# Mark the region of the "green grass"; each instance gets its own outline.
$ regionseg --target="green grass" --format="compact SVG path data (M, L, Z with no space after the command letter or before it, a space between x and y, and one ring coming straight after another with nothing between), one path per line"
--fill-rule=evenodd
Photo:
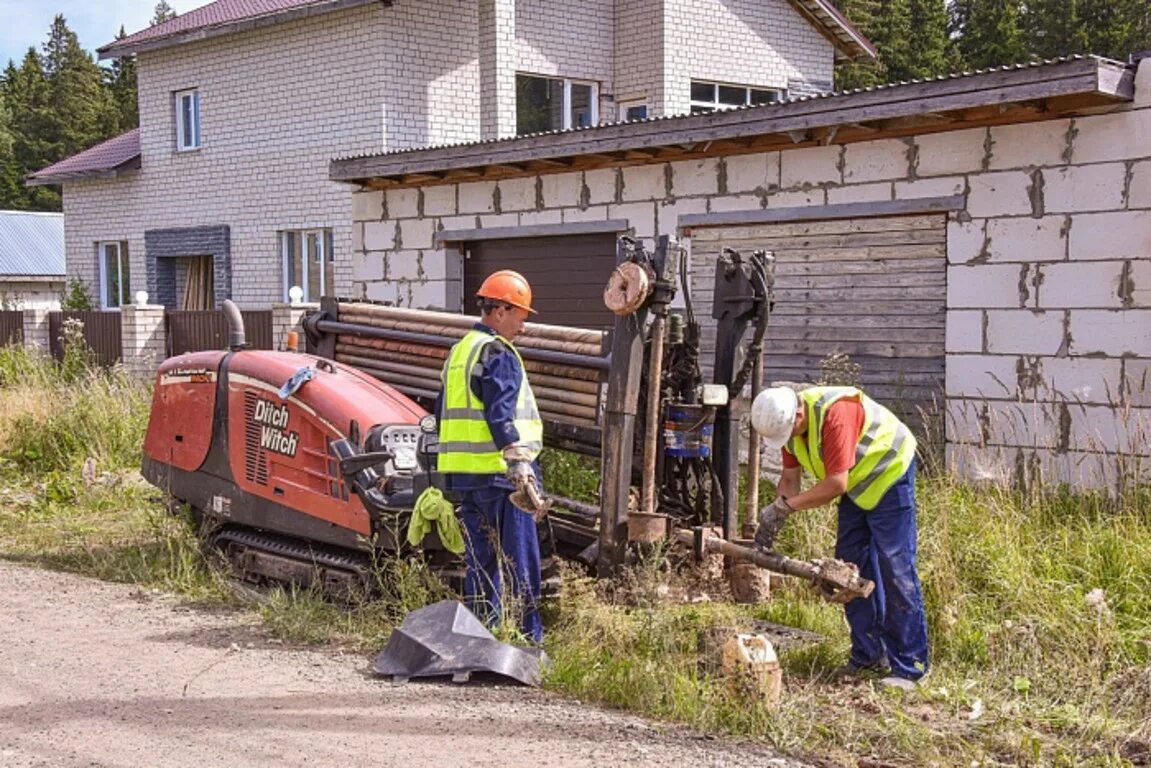
M966 486L936 475L920 481L920 561L932 639L933 671L920 691L902 695L832 679L830 672L845 660L849 642L841 608L820 602L804 584L783 580L767 605L747 607L717 602L668 601L660 595L700 594L691 574L672 574L653 562L638 567L622 587L612 589L571 572L561 600L546 605L547 649L555 665L545 685L564 694L716 732L769 740L784 750L851 764L862 758L893 765L1127 765L1124 755L1151 739L1151 500L1145 488L1115 499L1057 489L1026 493L1000 488ZM306 590L270 590L256 601L240 598L201 550L189 519L169 513L160 493L141 481L136 471L150 399L150 383L79 367L68 372L12 347L0 353L0 557L170 592L188 599L256 613L270 634L289 642L331 644L366 652L378 650L406 612L446 594L420 563L383 560L377 567L383 600L338 606ZM760 619L816 632L823 640L783 648L784 690L781 706L771 709L709 672L699 649L711 634L749 626ZM797 558L825 557L833 548L835 515L828 509L798 514L783 535L781 548ZM583 459L552 454L544 465L549 487L576 498L594 500L599 470Z

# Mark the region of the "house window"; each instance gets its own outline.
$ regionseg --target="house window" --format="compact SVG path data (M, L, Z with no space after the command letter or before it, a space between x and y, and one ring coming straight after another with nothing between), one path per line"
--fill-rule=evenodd
M183 151L198 149L201 145L200 112L200 99L198 90L193 89L175 93L175 111L177 151Z
M334 289L334 263L332 229L286 231L281 233L281 240L284 264L283 301L289 301L289 290L294 286L299 286L303 291L303 302L318 302L321 296L330 295Z
M598 85L594 83L517 74L517 135L521 135L593 126L598 123Z
M777 89L765 89L748 86L716 83L692 80L690 84L690 110L692 114L702 114L741 106L774 103L785 97L785 91Z
M99 270L100 290L100 306L104 309L118 308L130 302L130 277L127 242L100 242L96 246Z
M646 104L638 103L621 103L619 106L619 119L622 121L634 121L647 119L648 115L648 108Z

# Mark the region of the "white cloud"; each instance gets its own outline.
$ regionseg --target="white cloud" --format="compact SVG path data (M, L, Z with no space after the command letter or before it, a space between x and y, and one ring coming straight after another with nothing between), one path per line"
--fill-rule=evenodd
M18 65L30 45L39 51L46 40L55 15L63 14L69 26L77 35L82 46L93 53L97 48L113 41L121 26L130 34L147 27L158 0L56 0L52 3L45 3L40 0L0 0L0 67L6 66L9 59L14 59ZM182 13L205 4L207 0L168 0L170 5L178 12Z

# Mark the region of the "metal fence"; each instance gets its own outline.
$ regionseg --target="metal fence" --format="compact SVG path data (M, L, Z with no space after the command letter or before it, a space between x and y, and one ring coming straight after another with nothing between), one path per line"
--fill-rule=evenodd
M224 314L218 310L207 310L201 311L184 310L166 312L166 323L167 355L171 356L195 351L227 349L228 344L228 326ZM256 349L273 349L272 310L251 310L241 312L249 345Z
M63 359L64 353L63 335L65 322L69 320L79 320L82 324L83 339L92 350L99 365L111 366L122 358L121 313L114 311L56 311L48 313L49 339L51 354L58 360Z
M0 312L0 345L15 344L21 344L23 341L23 321L24 315L22 310L6 310Z

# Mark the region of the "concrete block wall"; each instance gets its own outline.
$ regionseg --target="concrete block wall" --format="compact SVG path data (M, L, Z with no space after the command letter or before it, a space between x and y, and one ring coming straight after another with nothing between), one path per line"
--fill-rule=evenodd
M677 235L682 214L826 205L830 203L905 200L961 194L965 205L949 217L946 399L948 452L955 466L976 476L1008 479L1039 474L1048 480L1100 486L1112 485L1130 464L1129 456L1151 456L1151 257L1151 198L1144 186L1151 171L1151 104L1144 101L1108 114L834 146L535 176L527 179L354 193L360 270L355 293L408 306L457 308L463 261L458 249L435 246L432 233L440 230L627 219L635 236ZM1141 93L1151 92L1151 62L1144 61L1137 82Z

